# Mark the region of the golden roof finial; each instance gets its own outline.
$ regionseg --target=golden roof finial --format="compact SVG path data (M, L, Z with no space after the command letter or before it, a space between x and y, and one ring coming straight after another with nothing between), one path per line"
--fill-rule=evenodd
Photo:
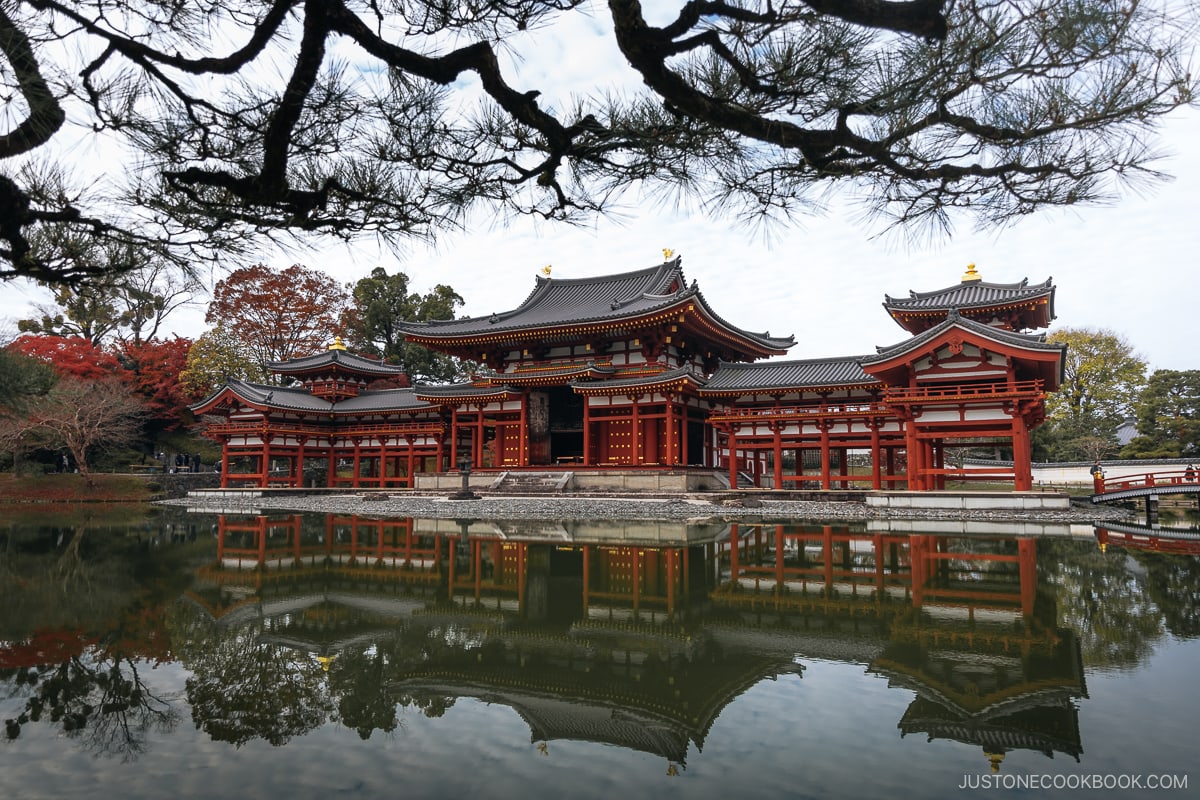
M991 772L994 774L999 773L1001 764L1005 758L1005 754L1003 750L995 751L988 751L986 748L984 751L991 766Z
M962 282L972 282L981 280L981 275L977 272L975 263L972 263L967 266L965 274L962 277Z
M345 351L347 349L343 342L342 338L340 336L336 336L333 342L329 345L328 349L332 351L333 350L340 350Z
M664 261L669 261L673 257L674 253L673 249L667 248L663 248L662 250Z
M548 264L541 269L541 272L544 276L549 277L552 271L552 265Z

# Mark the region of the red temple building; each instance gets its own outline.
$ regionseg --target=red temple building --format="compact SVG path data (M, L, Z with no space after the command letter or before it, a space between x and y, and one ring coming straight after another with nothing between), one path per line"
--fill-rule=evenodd
M400 378L400 369L348 353L339 343L319 354L271 366L291 386L283 387L232 381L193 408L197 414L220 416L208 433L223 444L223 485L415 487L417 474L449 472L465 461L473 471L674 472L706 474L724 484L795 488L941 489L949 479L1011 482L1016 490L1031 489L1029 433L1043 421L1045 396L1060 386L1065 348L1035 332L1053 320L1053 285L984 283L972 265L956 287L884 301L885 310L912 336L870 355L800 360L770 360L787 353L796 340L742 329L719 317L694 282L686 283L678 257L651 268L594 278L560 279L538 277L534 291L516 309L488 316L404 325L407 341L481 365L470 382L376 389L375 381ZM975 446L1011 451L1013 460L969 467L953 456Z

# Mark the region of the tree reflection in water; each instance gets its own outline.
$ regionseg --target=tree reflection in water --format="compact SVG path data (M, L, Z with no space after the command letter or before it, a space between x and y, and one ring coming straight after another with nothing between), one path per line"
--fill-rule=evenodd
M58 726L63 734L92 754L118 757L125 762L143 754L151 733L170 733L178 723L179 713L171 699L158 696L142 678L142 671L147 665L128 658L109 655L94 647L62 662L18 669L3 677L10 679L13 693L25 696L25 708L16 718L5 720L7 739L17 739L24 725L45 721Z

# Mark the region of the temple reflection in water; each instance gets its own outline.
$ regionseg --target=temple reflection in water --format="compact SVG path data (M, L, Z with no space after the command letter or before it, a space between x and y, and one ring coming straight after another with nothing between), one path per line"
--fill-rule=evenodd
M663 757L670 772L684 766L690 743L699 750L721 710L761 680L803 672L805 662L822 658L857 665L916 695L897 724L901 735L917 734L975 745L996 770L1008 750L1023 749L1078 758L1083 751L1075 701L1087 695L1078 639L1059 625L1054 597L1039 590L1034 536L969 532L919 533L829 525L595 521L373 519L293 516L220 516L215 560L203 567L188 597L220 635L256 626L262 639L317 662L330 678L347 684L338 708L361 708L365 691L390 695L376 707L394 707L399 696L433 716L462 697L510 706L525 721L539 749L561 739L609 743ZM354 718L361 736L394 723L386 714Z

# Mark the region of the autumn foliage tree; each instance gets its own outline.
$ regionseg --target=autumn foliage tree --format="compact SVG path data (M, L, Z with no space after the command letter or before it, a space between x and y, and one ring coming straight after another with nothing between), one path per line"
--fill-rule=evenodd
M340 331L340 323L348 297L342 286L330 276L298 264L277 272L262 263L236 270L216 285L206 318L207 323L235 333L263 374L269 374L268 365L324 349Z
M94 485L90 467L92 454L97 450L106 447L127 445L140 434L144 407L133 391L115 376L90 381L68 375L60 379L46 397L27 416L27 432L36 437L44 447L67 449L88 486Z
M1047 340L1068 345L1064 361L1064 378L1059 390L1048 397L1046 405L1047 421L1034 435L1040 457L1065 461L1090 460L1117 451L1116 431L1122 422L1133 415L1134 404L1145 381L1146 362L1137 354L1132 344L1123 336L1110 330L1083 328L1063 328L1050 334Z
M111 376L119 371L120 363L116 357L85 337L25 334L15 339L9 348L13 351L37 359L52 366L59 375L72 377L82 380L96 380Z
M164 340L154 339L137 343L130 342L121 347L118 358L125 372L122 376L130 387L143 399L148 419L158 430L174 430L182 423L191 400L179 377L185 368L192 340L180 337Z
M268 377L254 359L243 342L222 327L217 327L207 331L195 340L187 353L184 367L179 376L184 391L194 400L201 399L231 379L259 382L265 381Z

